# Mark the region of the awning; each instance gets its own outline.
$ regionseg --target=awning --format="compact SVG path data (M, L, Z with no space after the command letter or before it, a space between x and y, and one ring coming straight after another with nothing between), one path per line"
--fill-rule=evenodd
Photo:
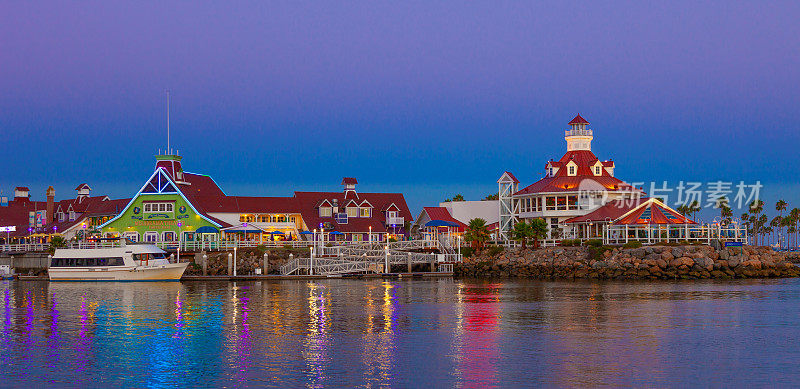
M307 235L313 235L314 233L310 231L301 231L300 234Z
M337 231L334 231L329 233L332 235L344 235L344 233Z
M199 228L194 232L199 233L217 233L219 232L217 228L209 226L204 226Z
M443 220L432 220L424 224L425 227L460 227L460 225L454 222Z

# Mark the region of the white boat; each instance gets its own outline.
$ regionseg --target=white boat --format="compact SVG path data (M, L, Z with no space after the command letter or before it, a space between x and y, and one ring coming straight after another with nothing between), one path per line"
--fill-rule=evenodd
M119 246L84 249L57 249L52 257L48 273L51 281L162 281L179 280L189 263L170 263L165 251L151 244L132 244L126 245L123 240Z

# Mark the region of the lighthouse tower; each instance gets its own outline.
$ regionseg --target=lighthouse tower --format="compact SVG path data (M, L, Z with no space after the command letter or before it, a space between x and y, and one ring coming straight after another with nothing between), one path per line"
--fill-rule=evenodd
M565 131L565 139L567 143L567 151L573 151L582 150L591 151L591 142L593 138L592 130L588 128L589 122L583 118L579 114L568 123L571 128Z

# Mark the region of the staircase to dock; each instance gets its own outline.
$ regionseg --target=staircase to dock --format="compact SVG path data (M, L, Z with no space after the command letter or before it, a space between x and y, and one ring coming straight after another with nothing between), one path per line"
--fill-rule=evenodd
M374 242L327 247L318 247L313 257L297 258L292 259L279 270L285 275L302 273L309 274L332 275L386 272L386 264L393 265L402 265L448 263L461 262L461 256L443 240L413 240L393 242ZM421 249L438 249L441 253L421 253L411 251Z

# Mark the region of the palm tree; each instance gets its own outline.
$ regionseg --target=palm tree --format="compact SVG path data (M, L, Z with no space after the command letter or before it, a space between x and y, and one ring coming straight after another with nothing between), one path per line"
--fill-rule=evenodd
M793 208L789 213L789 218L791 218L792 225L794 226L795 236L795 247L797 244L798 232L800 232L800 209L796 208Z
M748 212L752 217L753 224L752 225L754 238L757 246L759 243L759 238L763 230L763 225L766 224L766 216L762 224L761 219L761 213L763 210L764 202L761 200L753 200L750 205Z
M676 211L681 214L687 216L689 215L689 206L685 204L682 204L677 207Z
M473 248L477 250L482 247L484 243L489 239L489 232L486 226L486 221L481 218L474 218L469 221L464 237L464 239L471 242Z
M783 219L783 211L787 209L788 204L787 202L781 199L776 202L776 209L779 213L779 216L782 221ZM783 235L783 227L782 223L779 227L778 231L779 237ZM780 240L778 244L781 244Z
M523 249L527 248L526 247L527 240L533 236L533 232L532 225L523 221L518 221L513 227L510 232L511 238L516 241L520 242Z
M453 197L452 201L464 201L464 198L462 194L458 194Z
M782 219L780 216L776 216L771 220L770 221L769 226L770 232L780 235L780 231L782 224ZM771 234L771 241L770 243L775 240L775 236Z
M721 197L717 202L716 207L720 209L720 225L726 226L730 224L733 216L733 212L729 205L729 200L725 197Z
M544 219L536 218L529 223L531 231L530 237L534 239L534 245L537 249L539 245L539 240L543 239L547 236L548 226L547 222Z
M688 207L688 212L692 214L692 219L696 219L696 215L701 209L699 202L695 199Z

